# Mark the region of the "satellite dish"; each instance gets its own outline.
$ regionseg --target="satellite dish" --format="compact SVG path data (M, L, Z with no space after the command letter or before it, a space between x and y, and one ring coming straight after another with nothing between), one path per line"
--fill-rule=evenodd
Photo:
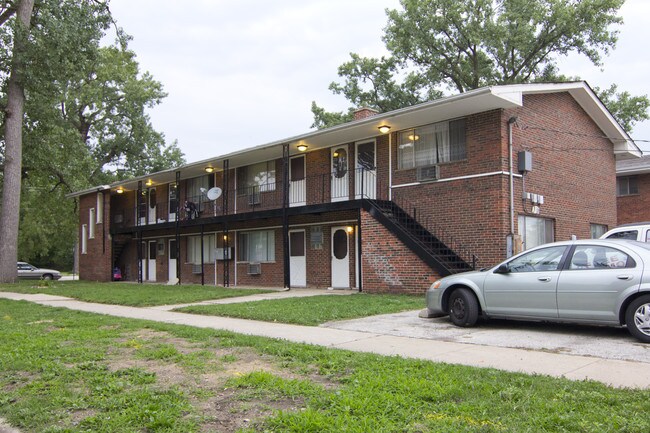
M207 195L208 199L212 200L216 200L217 199L221 196L222 192L221 188L217 187L213 187L207 191Z

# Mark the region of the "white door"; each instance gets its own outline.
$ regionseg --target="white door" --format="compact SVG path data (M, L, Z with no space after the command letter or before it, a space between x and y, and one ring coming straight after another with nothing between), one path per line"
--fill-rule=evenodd
M331 150L331 202L349 200L349 185L348 158L347 149L344 147L336 147Z
M156 213L156 188L149 188L147 191L147 206L148 224L152 224L156 223L157 214Z
M331 282L333 288L350 288L349 257L349 238L346 227L332 227L331 252L331 269L332 273Z
M302 230L289 231L290 279L290 287L306 287L306 256L305 231Z
M376 146L374 141L357 143L356 148L355 190L357 199L361 198L376 199Z
M147 272L147 281L156 281L156 263L157 245L157 241L148 241L148 249Z
M178 188L176 184L169 184L169 190L168 213L168 221L173 222L176 220L176 214L178 206Z
M175 282L177 279L177 260L176 239L170 239L168 245L168 278L168 282Z
M306 205L306 171L305 158L304 154L290 159L290 173L289 196L289 206L302 206Z

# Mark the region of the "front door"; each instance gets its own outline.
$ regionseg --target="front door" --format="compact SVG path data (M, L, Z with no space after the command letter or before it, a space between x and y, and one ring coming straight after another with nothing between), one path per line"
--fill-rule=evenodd
M331 274L332 288L350 288L349 253L349 241L346 227L332 227L331 252Z
M305 241L305 230L293 230L289 232L290 274L290 287L306 287L306 256L305 252L306 248Z
M376 199L376 160L375 141L361 143L357 143L356 148L356 161L355 184L356 199L362 198Z
M347 149L344 147L336 147L331 150L331 202L349 200L349 185L348 158Z
M172 222L176 220L176 216L178 207L178 188L176 184L169 184L169 199L168 220Z
M168 281L171 283L176 282L177 278L177 253L176 246L177 244L175 239L170 239L168 246Z
M306 205L306 181L305 158L304 154L290 159L290 174L289 197L289 206L302 206Z
M156 223L156 216L157 218L156 209L156 188L149 188L147 191L147 206L148 224L152 224Z
M157 245L157 241L153 240L148 242L148 246L147 269L147 281L156 281L156 263Z

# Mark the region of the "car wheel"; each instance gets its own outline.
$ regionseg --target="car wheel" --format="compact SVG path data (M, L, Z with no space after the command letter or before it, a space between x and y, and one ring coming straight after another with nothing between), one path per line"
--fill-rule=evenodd
M42 277L43 280L52 280L53 278L54 277L50 274L44 274Z
M451 320L456 326L465 327L469 327L475 325L478 319L479 311L479 306L478 301L474 294L471 290L464 288L460 288L453 291L449 299L449 315Z
M628 305L625 316L627 328L632 336L645 343L650 343L650 295L643 295Z

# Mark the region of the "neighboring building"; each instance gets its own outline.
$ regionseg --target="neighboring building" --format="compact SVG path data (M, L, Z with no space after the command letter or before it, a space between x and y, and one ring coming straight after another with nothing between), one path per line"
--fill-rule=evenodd
M354 288L370 292L422 293L437 277L479 266L493 265L517 249L555 240L589 237L595 227L613 227L617 221L615 179L616 160L639 157L639 149L585 83L533 84L488 87L379 115L369 109L360 109L354 122L211 158L147 176L74 193L80 204L80 278L107 282L117 266L124 280L257 286Z
M624 224L650 221L650 156L645 156L639 159L629 160L622 160L617 162L617 193L618 225Z

